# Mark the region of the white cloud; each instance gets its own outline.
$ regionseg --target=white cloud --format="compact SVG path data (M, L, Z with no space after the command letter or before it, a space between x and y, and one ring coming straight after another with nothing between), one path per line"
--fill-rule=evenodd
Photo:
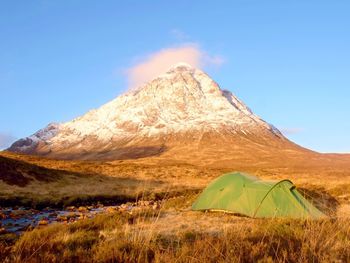
M214 56L210 55L199 47L199 45L195 43L188 43L180 46L174 47L165 48L155 52L147 55L142 59L138 61L135 65L126 70L128 80L128 84L129 88L136 88L145 83L151 80L161 74L165 72L173 65L180 62L184 62L192 66L197 68L201 68L212 65L215 66L220 66L224 61L223 57L218 56Z
M0 150L8 148L16 139L14 136L8 133L0 133Z

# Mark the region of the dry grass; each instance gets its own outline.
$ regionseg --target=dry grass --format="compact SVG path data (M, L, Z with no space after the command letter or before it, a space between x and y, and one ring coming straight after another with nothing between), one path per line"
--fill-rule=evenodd
M136 211L131 214L117 212L113 214L103 215L91 220L82 221L69 225L55 225L25 233L12 248L11 254L2 254L2 259L17 262L348 262L350 258L350 224L348 220L336 219L331 219L316 221L310 221L279 219L253 219L216 213L201 213L189 211L187 204L196 196L188 196L180 198L173 198L165 202L160 211L146 210Z
M350 163L347 157L340 157L333 163L331 157L321 156L314 159L289 163L282 160L274 160L274 165L262 162L253 164L237 160L214 160L206 165L190 164L180 160L172 160L161 157L108 162L76 161L62 161L4 153L0 154L4 156L49 169L64 171L64 176L58 180L47 182L34 179L24 187L0 183L0 198L10 198L40 202L62 204L81 200L90 201L94 198L120 198L120 201L138 198L167 198L160 211L146 210L131 214L121 213L102 215L92 220L81 221L70 225L54 225L26 233L13 245L13 237L9 236L0 238L0 261L8 260L18 262L194 262L350 262ZM306 196L312 199L319 208L333 217L320 221L307 221L272 219L253 219L218 213L203 213L190 211L190 206L196 197L197 189L202 189L214 178L225 172L236 170L248 172L266 179L291 179Z
M52 200L54 204L67 199L87 199L95 197L118 197L127 199L134 198L143 193L165 193L172 190L177 191L185 189L202 189L212 180L223 173L231 171L241 171L251 173L265 179L290 179L300 188L306 189L308 194L314 195L321 192L325 199L335 198L337 202L348 204L350 199L350 159L346 156L334 157L334 162L326 156L316 157L297 163L288 163L278 159L274 165L266 163L249 163L234 161L229 168L223 160L221 164L213 165L201 166L169 159L161 159L164 157L148 158L136 160L128 160L104 162L100 161L68 161L47 159L33 156L20 155L1 151L0 155L9 158L44 168L48 177L52 178L47 171L61 172L61 178L52 181L41 181L34 179L24 187L0 183L0 200L11 200L27 199L27 202L33 201L37 203L47 199L50 203L51 196L55 196L57 200Z
M207 171L188 165L176 165L159 167L155 165L134 164L122 162L115 164L96 162L60 161L44 159L35 157L1 153L14 162L21 161L21 165L25 167L26 172L19 175L30 179L26 185L21 185L9 184L0 180L0 205L22 205L35 207L58 206L65 206L75 204L84 204L95 201L107 201L124 202L134 200L138 198L157 199L161 198L165 195L176 195L180 192L195 191L204 187L209 178L219 172L212 170ZM55 180L39 180L29 177L27 171L31 172L32 169L41 171L41 176L50 178L55 177Z

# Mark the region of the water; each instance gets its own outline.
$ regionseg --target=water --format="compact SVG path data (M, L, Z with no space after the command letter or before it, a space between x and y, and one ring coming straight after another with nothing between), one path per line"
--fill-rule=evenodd
M88 206L75 207L73 206L62 209L45 208L45 209L38 210L30 208L18 207L0 208L0 234L13 233L19 235L25 231L32 229L39 226L45 226L56 222L68 224L81 220L94 217L99 214L117 211L126 212L132 212L137 210L146 208L156 210L161 207L161 201L152 201L140 200L136 202L130 202L119 205L110 205L106 206L99 204Z
M37 210L29 208L22 207L10 208L0 208L0 233L11 233L20 234L24 231L31 229L40 225L46 225L58 222L65 223L70 223L75 222L82 219L91 218L99 214L115 210L120 209L120 206L107 206L98 205L94 206L82 207L79 208L71 207L64 210L59 210L50 208L46 208L41 210ZM130 209L129 207L125 207L125 209Z

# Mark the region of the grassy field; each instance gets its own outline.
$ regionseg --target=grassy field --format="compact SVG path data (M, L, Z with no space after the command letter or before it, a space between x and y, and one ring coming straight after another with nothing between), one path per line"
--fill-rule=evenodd
M2 153L0 164L6 162L6 169L0 169L0 190L0 205L6 206L15 205L21 205L39 208L48 206L55 207L61 207L72 205L86 204L99 201L104 202L110 201L120 203L142 198L149 199L159 199L165 196L172 196L189 191L197 191L205 186L209 179L220 174L220 170L200 168L184 164L162 166L120 162L116 163L63 161L44 159L33 157ZM22 182L5 180L2 178L10 178L15 176L20 178Z
M21 262L350 262L350 223L348 219L335 218L317 221L311 221L279 219L253 219L218 213L191 212L188 208L197 195L190 195L167 199L159 210L147 209L130 212L117 212L109 214L101 215L94 219L84 220L70 225L58 224L25 233L11 248L3 239L0 255L0 259L4 261Z
M265 179L279 180L289 178L307 196L313 198L320 203L325 202L328 207L335 211L343 205L349 203L350 197L350 161L340 159L334 164L329 160L308 160L295 164L288 163L281 160L274 165L266 164L254 164L242 162L231 167L225 165L203 166L182 162L152 158L148 159L130 160L104 162L100 161L69 161L55 160L23 155L1 152L0 156L10 163L12 167L17 167L15 171L10 170L12 174L20 174L28 182L24 185L15 184L0 180L0 204L21 204L40 207L49 206L59 206L102 200L115 200L126 201L138 198L152 199L172 195L176 195L184 191L200 190L216 177L226 172L235 171L247 172ZM1 169L0 178L6 174L6 170Z
M273 166L266 164L252 165L244 162L230 167L218 165L203 166L182 162L157 159L147 159L104 162L80 161L63 161L4 153L0 154L10 162L21 162L12 173L19 173L26 178L24 186L0 180L0 201L4 204L26 204L32 206L60 206L97 201L111 201L124 202L137 199L149 200L154 199L163 200L161 208L156 210L146 209L129 212L117 212L67 225L63 224L52 225L27 232L19 238L11 234L0 235L0 261L19 262L189 262L350 262L350 172L346 160L333 165L330 161L324 162L317 160L303 163L291 164L280 162ZM329 215L329 219L317 221L310 221L279 219L254 219L227 214L194 212L189 208L198 195L199 191L220 174L235 170L248 172L265 179L291 179L302 193L324 212ZM44 173L48 178L41 178Z

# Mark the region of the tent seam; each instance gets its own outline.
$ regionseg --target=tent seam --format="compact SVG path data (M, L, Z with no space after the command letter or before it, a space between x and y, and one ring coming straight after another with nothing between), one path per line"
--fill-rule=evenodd
M273 185L262 199L259 204L254 213L252 217L255 218L256 215L262 204L266 198L274 188L283 182L289 182L294 186L293 182L289 181L291 180L285 179L283 180L282 180Z

